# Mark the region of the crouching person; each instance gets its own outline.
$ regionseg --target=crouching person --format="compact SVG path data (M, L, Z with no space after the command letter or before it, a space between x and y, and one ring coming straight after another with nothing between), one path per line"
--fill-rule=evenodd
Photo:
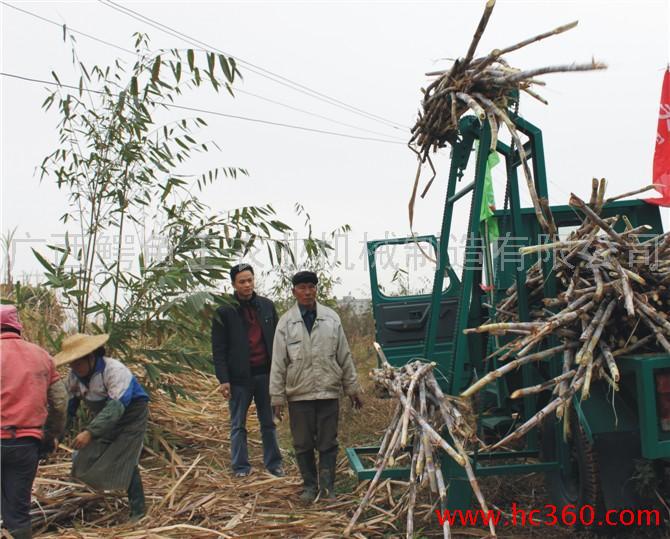
M93 336L81 334L76 334L64 340L62 350L55 358L57 366L69 364L71 368L66 384L71 396L68 413L74 415L82 399L94 416L90 423L74 439L73 445L76 450L73 456L72 475L96 490L126 490L128 495L131 521L138 521L145 513L145 499L138 465L147 426L149 396L129 369L119 361L105 356L104 345L110 337L106 334Z
M318 493L321 500L331 500L335 498L334 487L338 445L337 436L338 430L339 398L342 391L350 398L355 408L360 408L362 404L354 363L339 317L333 310L316 302L317 275L312 272L303 271L292 276L293 294L298 302L279 319L274 340L270 382L270 394L275 416L281 419L283 408L288 402L289 418L296 458L304 484L301 501L313 502L317 494L317 471L315 450L319 452L318 479Z
M40 458L53 451L65 427L67 400L67 392L56 370L53 360L47 351L34 344L25 341L22 337L22 328L15 305L1 305L0 310L0 397L1 501L0 506L3 524L15 539L28 539L32 537L30 512L32 487Z

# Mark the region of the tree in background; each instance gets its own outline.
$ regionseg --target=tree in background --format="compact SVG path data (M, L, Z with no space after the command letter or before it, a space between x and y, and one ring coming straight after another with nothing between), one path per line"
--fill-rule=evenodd
M205 187L221 179L247 176L247 170L223 165L196 175L180 172L194 155L218 148L214 142L198 140L198 132L207 123L200 117L177 117L164 124L158 122L186 91L202 91L205 87L234 96L232 85L241 75L233 59L214 52L172 49L152 51L147 35L135 34L136 61L128 70L120 59L108 66L86 66L78 57L76 43L64 27L63 37L71 41L73 65L80 76L76 90L62 85L57 74L52 73L58 87L43 102L44 109L58 108L59 146L42 161L42 179L52 177L69 198L69 208L61 219L65 227L76 226L77 234L66 233L61 244L48 245L48 253L33 252L45 269L48 286L56 290L80 332L111 332L109 347L123 359L140 362L151 380L175 394L180 387L169 383L170 375L186 367L209 369L209 327L215 306L226 300L218 291L220 282L227 277L229 268L253 248L266 247L271 266L295 262L292 247L286 239L290 227L278 219L271 205L244 207L225 212L211 210L200 198ZM143 242L135 259L127 259L127 239L133 232L154 242ZM312 257L327 250L326 242L312 237L308 217L309 233L303 244ZM58 347L62 334L54 337L53 348Z
M316 273L318 279L317 296L317 301L331 307L336 307L337 303L334 293L334 288L341 280L335 276L335 271L341 267L341 261L337 260L334 254L333 244L339 235L345 234L351 231L351 227L346 224L332 231L319 240L314 237L311 222L311 216L300 203L295 203L295 210L297 214L304 217L304 225L307 231L307 237L301 242L302 252L294 252L301 249L298 245L294 245L297 249L292 250L292 256L284 258L284 262L263 273L261 277L261 288L266 295L273 300L280 315L287 311L295 301L292 292L292 276L299 271L307 270Z

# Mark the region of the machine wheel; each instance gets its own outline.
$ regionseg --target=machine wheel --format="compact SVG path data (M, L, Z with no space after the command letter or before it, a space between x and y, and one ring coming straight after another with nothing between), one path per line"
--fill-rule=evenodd
M573 506L577 510L586 505L593 507L596 516L604 515L604 505L601 488L598 463L596 453L573 410L570 417L572 437L569 442L570 454L568 467L546 472L546 483L552 503L556 505L558 514L567 506ZM557 419L553 415L545 421L542 430L542 456L545 461L554 460L556 451L554 426Z

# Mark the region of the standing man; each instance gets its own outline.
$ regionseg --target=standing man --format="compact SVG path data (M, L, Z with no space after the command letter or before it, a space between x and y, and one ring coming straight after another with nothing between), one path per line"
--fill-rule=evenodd
M0 384L1 512L3 524L16 539L32 538L30 511L32 486L36 473L39 459L54 450L57 442L65 428L67 405L67 391L56 370L54 362L48 352L38 346L25 341L21 336L22 328L16 307L12 305L1 305L0 310Z
M319 465L318 480L320 500L334 500L334 485L338 443L337 439L339 404L341 390L350 398L354 408L363 407L353 359L338 315L331 309L316 302L316 287L318 280L315 272L301 271L292 276L293 294L298 302L279 319L275 337L270 385L270 393L275 415L281 419L284 404L288 403L291 430L297 461L304 484L301 500L312 503L317 493L317 472L314 449L319 451Z
M263 447L264 467L272 474L279 477L284 476L269 394L269 381L273 342L277 319L276 309L269 299L259 296L254 291L254 269L248 264L239 264L230 269L230 274L233 287L235 304L218 307L213 321L211 334L213 359L216 375L220 383L220 391L229 402L231 421L231 456L233 473L237 477L246 477L252 472L248 457L246 420L249 407L253 398L260 424Z

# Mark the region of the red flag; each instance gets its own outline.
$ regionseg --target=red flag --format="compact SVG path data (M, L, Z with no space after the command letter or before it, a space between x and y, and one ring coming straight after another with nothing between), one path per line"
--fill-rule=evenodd
M665 72L661 95L658 127L653 166L653 182L656 186L656 190L663 196L660 198L646 199L646 202L663 206L670 206L670 66Z

